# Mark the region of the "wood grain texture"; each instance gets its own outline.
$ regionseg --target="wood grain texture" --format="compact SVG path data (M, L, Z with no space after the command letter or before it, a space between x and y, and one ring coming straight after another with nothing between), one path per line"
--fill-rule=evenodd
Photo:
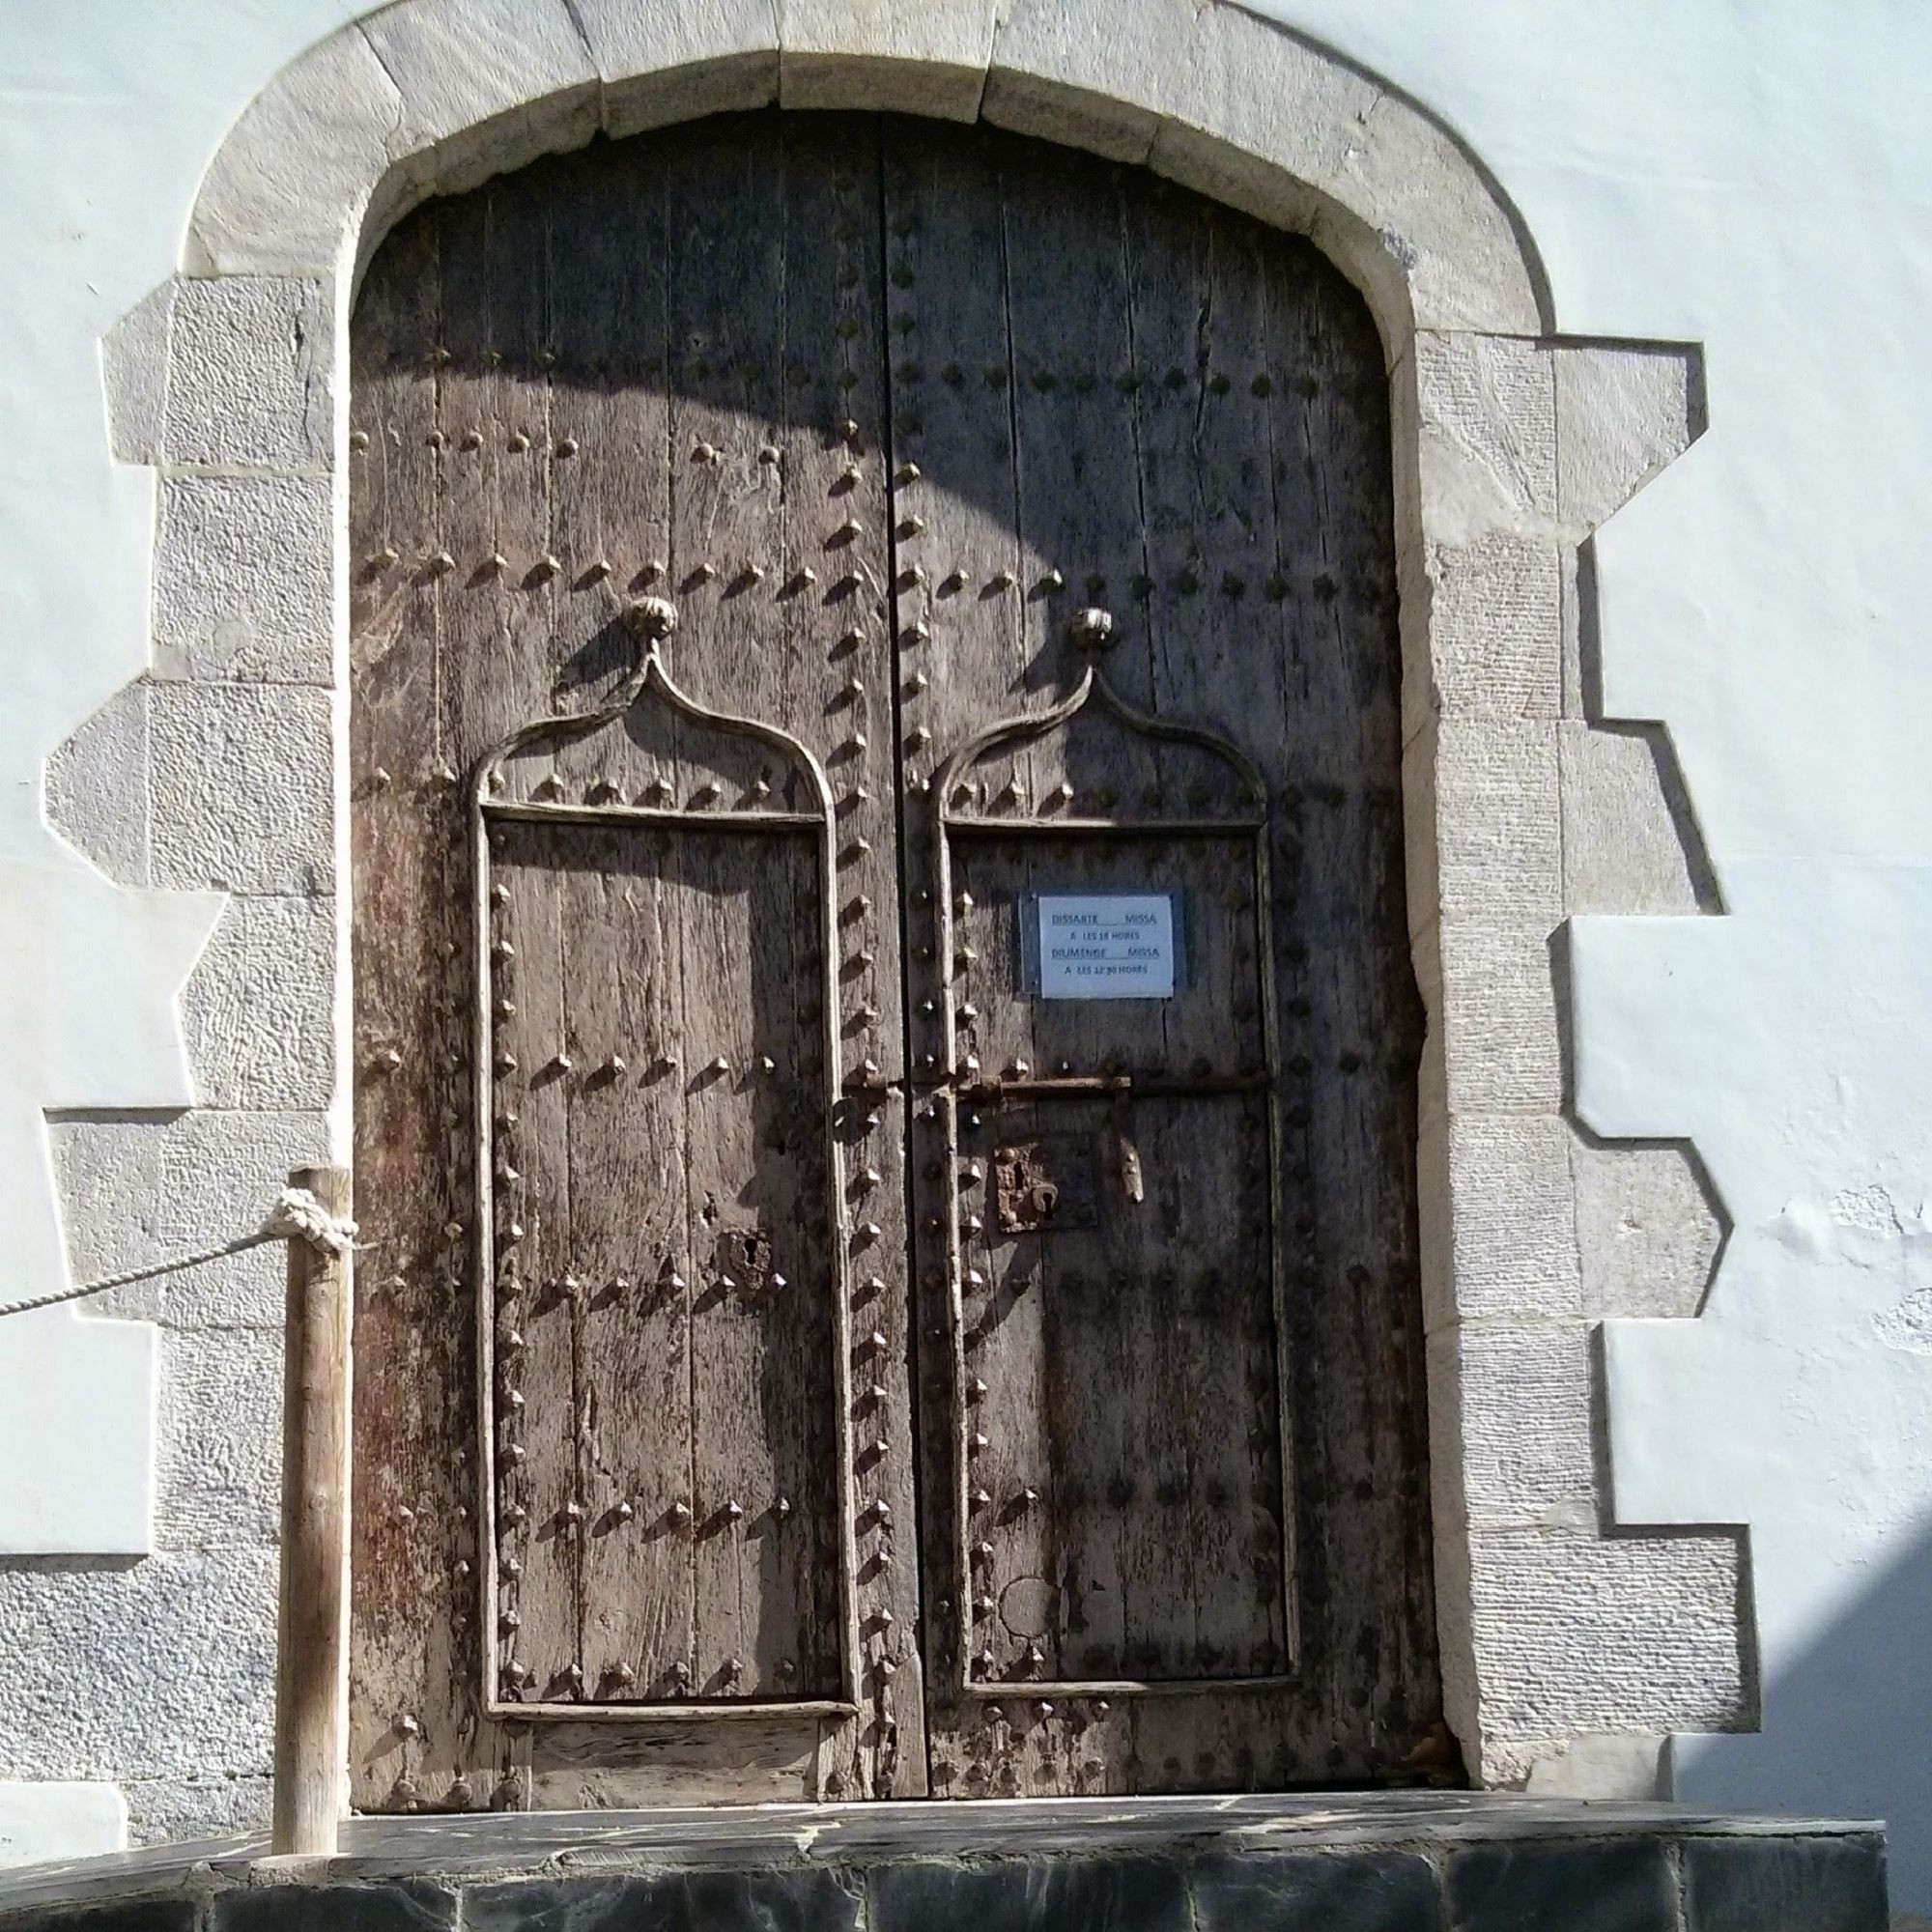
M771 114L717 120L550 161L409 217L373 263L355 321L352 520L358 1212L383 1245L358 1293L353 1747L363 1807L1201 1790L1388 1778L1437 1715L1414 1223L1414 1076L1422 1026L1405 942L1387 402L1378 344L1361 301L1313 249L1142 175L984 130ZM703 831L706 812L811 809L807 764L644 698L615 724L511 759L506 797L684 811L690 820L503 825L492 855L493 1162L494 1381L478 1406L469 1090L473 1008L463 781L505 731L596 706L638 662L624 609L647 593L678 606L665 665L696 701L791 732L834 798L830 874L810 833ZM1223 732L1263 776L1269 823L1264 908L1247 834L1204 829L1248 808L1235 764L1089 711L965 774L952 807L996 823L953 843L951 947L942 947L934 773L964 741L1071 688L1070 618L1094 604L1117 620L1104 673L1132 705ZM1040 890L1173 892L1182 909L1188 974L1171 1001L1045 1003L1020 982L1018 923ZM1050 1234L998 1226L994 1171L1013 1148L1067 1172L1093 1221ZM502 1612L510 1715L484 1716L481 1564ZM1026 1073L1135 1077L1129 1097L971 1090ZM482 1431L497 1452L497 1548L476 1546ZM857 1717L707 1714L854 1692ZM1132 818L1131 837L1041 828ZM955 1253L966 1329L948 1316Z
M282 1517L273 1772L272 1844L277 1856L334 1856L347 1802L348 1743L344 1725L348 1655L349 1504L351 1435L352 1261L349 1253L326 1249L298 1236L288 1241L283 1416ZM347 1217L352 1206L351 1177L343 1168L300 1168L290 1175L290 1187L307 1190L332 1217Z

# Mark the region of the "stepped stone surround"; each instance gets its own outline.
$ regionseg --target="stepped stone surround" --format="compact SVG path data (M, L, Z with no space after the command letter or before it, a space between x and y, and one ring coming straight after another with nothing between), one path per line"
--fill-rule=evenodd
M1372 1798L1021 1802L951 1806L767 1807L753 1811L541 1814L355 1822L339 1858L316 1862L259 1859L260 1846L212 1844L19 1875L0 1932L1886 1932L1883 1840L1875 1825L1716 1816L1637 1804L1586 1805L1508 1796L1401 1794Z
M103 345L113 451L160 470L152 668L49 761L48 809L67 836L121 883L230 895L182 1003L201 1108L167 1125L100 1113L57 1125L75 1266L154 1245L131 1189L84 1193L77 1177L168 1167L185 1246L233 1234L233 1202L254 1182L249 1122L345 1147L348 1079L345 480L347 324L357 267L407 207L554 150L724 109L768 105L874 107L992 122L1143 164L1318 241L1364 290L1380 323L1397 403L1411 927L1431 1036L1423 1072L1423 1217L1439 1609L1449 1718L1477 1777L1593 1795L1651 1795L1663 1733L1747 1727L1756 1719L1741 1538L1726 1529L1607 1537L1589 1336L1603 1315L1695 1312L1723 1223L1688 1148L1599 1146L1572 1124L1563 936L1574 913L1715 911L1662 730L1600 717L1588 561L1590 534L1702 429L1701 358L1685 345L1580 342L1557 334L1535 254L1489 176L1426 112L1344 60L1233 5L1176 0L786 1L648 10L635 0L404 0L320 42L255 99L212 162L188 227L181 273L134 309ZM250 1496L185 1556L242 1589L262 1570L272 1514L272 1419L214 1406L182 1417L158 1498L165 1543L203 1507L180 1472L232 1463ZM272 1282L251 1267L156 1310L182 1361L238 1320L273 1331ZM24 1614L103 1626L125 1613L84 1570L13 1576ZM196 1769L241 1779L260 1775L268 1681L260 1669L223 1689L231 1746ZM166 1724L106 1751L131 1797L179 1776ZM0 1704L14 1736L59 1659L15 1658ZM142 1637L143 1667L162 1679L203 1649L186 1627ZM75 1766L16 1752L0 1776L71 1776Z

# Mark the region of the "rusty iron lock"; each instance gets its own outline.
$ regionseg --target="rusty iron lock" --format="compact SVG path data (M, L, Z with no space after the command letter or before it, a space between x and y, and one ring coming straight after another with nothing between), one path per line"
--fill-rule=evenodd
M997 1227L1002 1234L1048 1233L1056 1230L1093 1228L1097 1222L1093 1144L1083 1136L1065 1136L997 1148L993 1157L993 1197Z

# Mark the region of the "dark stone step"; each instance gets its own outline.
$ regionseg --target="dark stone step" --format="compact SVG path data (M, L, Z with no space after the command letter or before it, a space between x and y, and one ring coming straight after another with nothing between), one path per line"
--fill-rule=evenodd
M264 1859L258 1845L205 1845L0 1875L0 1932L1887 1932L1883 1833L1871 1824L1718 1816L1660 1805L1584 1805L1486 1793L1379 1797L1067 1802L609 1814L497 1815L352 1821L339 1859L302 1863Z

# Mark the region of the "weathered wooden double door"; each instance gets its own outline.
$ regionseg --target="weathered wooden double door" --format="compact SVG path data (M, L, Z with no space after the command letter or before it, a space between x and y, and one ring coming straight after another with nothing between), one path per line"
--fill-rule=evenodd
M354 1735L357 1804L369 1808L1243 1789L1400 1778L1437 1718L1412 1170L1420 1012L1406 955L1386 382L1365 307L1315 250L1141 175L980 129L773 115L716 121L545 163L408 218L373 262L355 323L353 740L358 1265Z

